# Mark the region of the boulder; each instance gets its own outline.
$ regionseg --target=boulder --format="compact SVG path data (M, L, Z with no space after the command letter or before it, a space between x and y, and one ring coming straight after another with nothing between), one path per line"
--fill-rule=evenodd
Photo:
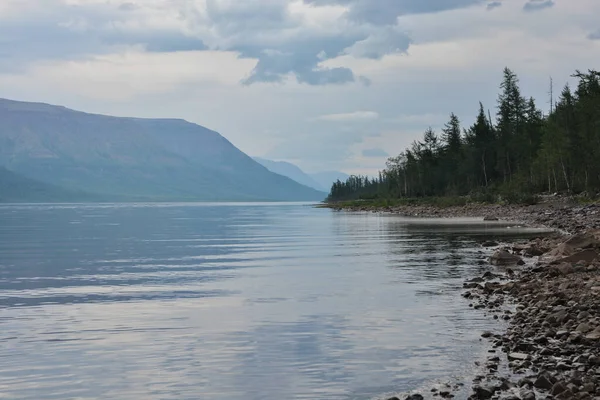
M577 326L576 331L580 332L585 334L586 333L592 330L592 329L588 323L582 322Z
M536 380L533 385L537 388L540 389L550 390L551 389L553 385L548 375L549 374L540 374Z
M596 260L600 260L600 254L596 250L592 249L588 249L575 253L569 256L557 259L552 263L565 263L576 264L580 262L586 262L584 263L589 264Z
M570 263L564 262L555 267L556 271L561 275L565 276L571 274L575 271L573 266Z
M575 253L575 249L571 246L565 243L560 243L557 247L550 251L546 253L541 257L540 261L550 262L567 257Z
M480 386L478 385L473 387L473 389L478 399L488 399L492 398L495 392L495 388L490 386Z
M498 266L506 266L521 265L523 262L522 257L512 254L505 250L497 250L490 258L490 264Z
M599 340L600 338L600 326L598 327L586 335L585 336L586 339L591 340Z
M600 230L592 230L587 232L575 235L565 242L567 244L576 249L596 248L600 248Z
M550 391L552 395L556 396L557 395L566 391L567 389L564 383L560 382L556 382L552 387Z

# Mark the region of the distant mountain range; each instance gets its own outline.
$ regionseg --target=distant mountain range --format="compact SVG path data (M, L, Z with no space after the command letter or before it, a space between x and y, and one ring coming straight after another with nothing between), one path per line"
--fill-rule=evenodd
M238 149L218 133L198 125L176 119L154 119L124 118L84 113L57 106L0 99L0 201L74 201L95 199L122 201L318 201L326 197L325 193L268 170Z
M290 178L303 185L308 186L320 191L329 192L333 183L337 180L344 181L350 176L346 174L338 171L331 171L309 174L304 172L297 166L291 163L283 161L274 161L265 159L258 157L253 157L253 159L271 171Z

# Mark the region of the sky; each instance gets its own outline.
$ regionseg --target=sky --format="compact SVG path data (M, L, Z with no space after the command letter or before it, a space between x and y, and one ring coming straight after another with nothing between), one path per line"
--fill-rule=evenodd
M600 69L600 0L142 0L0 0L0 97L62 105L82 111L122 116L182 118L218 131L248 155L292 162L309 172L339 170L353 174L375 174L390 156L396 156L430 126L439 131L453 111L465 127L473 123L480 100L493 116L504 66L517 72L524 96L533 96L542 110L549 109L550 76L558 93L576 70Z

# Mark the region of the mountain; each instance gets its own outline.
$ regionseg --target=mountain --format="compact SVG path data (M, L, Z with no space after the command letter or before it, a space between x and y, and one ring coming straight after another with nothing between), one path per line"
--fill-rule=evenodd
M268 169L273 172L287 177L301 184L326 193L328 190L303 171L297 165L282 161L273 161L257 157L253 157L253 159Z
M326 171L310 174L311 178L317 182L322 187L326 188L325 192L329 192L332 186L332 184L338 180L345 182L349 177L349 175L342 172L336 171Z
M294 201L323 200L325 194L270 171L246 155L218 133L198 125L177 119L149 119L116 117L84 113L58 106L0 99L0 166L26 178L75 192L93 193L107 199L150 201Z
M1 167L0 168L0 202L56 202L79 201L87 201L97 199L94 195L76 191L70 191L60 187L33 180L20 175Z

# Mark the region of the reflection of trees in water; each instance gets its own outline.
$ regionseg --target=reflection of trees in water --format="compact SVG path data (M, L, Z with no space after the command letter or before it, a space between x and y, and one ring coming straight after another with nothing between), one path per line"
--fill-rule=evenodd
M477 244L494 236L486 227L463 224L433 224L422 223L412 224L405 221L390 221L385 226L385 230L388 237L389 251L394 257L390 267L409 273L407 279L414 283L424 280L434 280L455 279L473 275L485 270L484 266L479 265L485 256Z

